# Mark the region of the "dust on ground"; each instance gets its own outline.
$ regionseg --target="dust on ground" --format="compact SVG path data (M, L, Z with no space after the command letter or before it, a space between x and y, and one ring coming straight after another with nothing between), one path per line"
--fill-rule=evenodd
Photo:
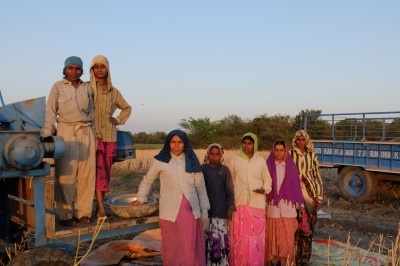
M396 196L389 193L376 196L374 200L368 203L357 203L345 201L340 195L337 183L338 174L336 170L332 169L322 169L321 173L323 177L325 194L323 211L332 215L330 219L319 219L317 222L314 239L329 239L339 241L345 243L349 242L353 246L361 247L367 250L385 253L385 248L392 248L392 243L395 241L398 234L400 218L400 200ZM116 169L113 173L111 183L111 191L106 195L109 197L120 194L129 193L136 193L140 182L145 173L132 173L126 172ZM162 265L161 257L157 257L136 259L129 259L125 258L117 265ZM111 240L116 240L116 238L105 240L98 240L95 244L95 248ZM118 237L117 239L131 239L138 234L131 234ZM153 184L152 191L159 191L159 180Z

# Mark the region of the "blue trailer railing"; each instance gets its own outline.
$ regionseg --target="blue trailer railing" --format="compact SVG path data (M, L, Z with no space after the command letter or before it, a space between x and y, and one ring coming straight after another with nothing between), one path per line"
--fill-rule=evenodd
M400 141L400 111L393 111L389 112L376 112L354 113L324 114L304 114L301 127L307 131L314 140L322 140L363 141L367 140L374 141L388 141L392 140L396 141Z

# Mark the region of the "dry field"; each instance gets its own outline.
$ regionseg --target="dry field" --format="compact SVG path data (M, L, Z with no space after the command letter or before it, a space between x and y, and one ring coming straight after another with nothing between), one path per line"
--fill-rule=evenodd
M339 192L337 185L337 172L333 169L323 169L321 172L323 177L325 197L323 211L331 214L331 219L318 219L317 226L314 239L329 239L339 241L354 246L358 246L370 251L378 252L382 254L394 253L393 258L398 260L396 266L400 264L399 228L400 218L400 199L393 195L385 195L377 196L373 202L367 203L355 203L346 201L341 198ZM146 172L154 155L158 153L158 150L137 150L137 159L135 159L115 164L113 168L110 196L122 193L129 193L136 192L141 179ZM226 162L230 157L238 151L228 150L224 156ZM204 157L205 150L195 150L201 162ZM125 262L129 264L124 265L145 265L146 261ZM154 191L159 191L159 184L157 181L153 186ZM270 152L263 151L259 153L266 158ZM160 263L159 257L157 261L150 261L148 265Z

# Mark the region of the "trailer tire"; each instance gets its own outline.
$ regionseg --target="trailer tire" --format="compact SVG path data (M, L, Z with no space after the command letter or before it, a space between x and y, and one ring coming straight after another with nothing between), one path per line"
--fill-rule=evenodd
M338 185L342 196L347 200L358 202L365 202L371 200L375 195L377 193L378 179L374 177L372 173L357 167L346 167L339 173L339 180Z
M18 255L9 262L8 265L13 266L45 266L43 265L50 266L69 266L74 264L74 259L71 255L66 253L59 249L53 248L35 248L25 252Z

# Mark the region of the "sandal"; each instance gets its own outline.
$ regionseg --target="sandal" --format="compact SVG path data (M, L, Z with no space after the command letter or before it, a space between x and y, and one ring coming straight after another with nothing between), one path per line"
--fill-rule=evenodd
M104 219L104 221L108 219L109 218L106 214L105 216L97 216L97 221L98 221L102 219Z

